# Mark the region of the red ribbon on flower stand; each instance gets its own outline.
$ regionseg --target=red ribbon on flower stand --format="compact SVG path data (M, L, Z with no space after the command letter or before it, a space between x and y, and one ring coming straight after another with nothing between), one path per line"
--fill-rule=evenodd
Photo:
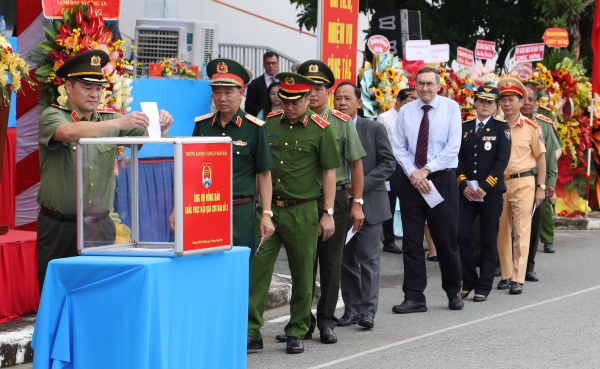
M2 179L2 175L4 159L6 139L7 135L7 131L8 121L10 109L10 105L6 105L4 101L3 102L0 97L0 182ZM5 235L8 231L8 226L4 225L0 225L0 235ZM7 83L6 88L10 95L11 89L11 85Z

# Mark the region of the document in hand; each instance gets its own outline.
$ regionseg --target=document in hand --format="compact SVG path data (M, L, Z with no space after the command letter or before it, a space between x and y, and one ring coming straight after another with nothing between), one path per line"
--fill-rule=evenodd
M346 243L344 244L348 244L348 243L356 233L356 231L354 231L354 226L352 226L349 230L347 234Z
M142 111L148 116L150 121L150 125L148 128L149 138L161 138L161 131L159 117L159 113L156 102L142 102L140 103Z
M467 180L467 182L468 188L472 190L472 191L476 191L479 187L478 181L474 180ZM477 198L479 199L475 199L472 201L480 202L484 202L484 199L482 198Z
M439 192L434 185L430 179L429 181L432 191L428 194L421 193L421 194L431 208L433 208L443 201L444 201Z

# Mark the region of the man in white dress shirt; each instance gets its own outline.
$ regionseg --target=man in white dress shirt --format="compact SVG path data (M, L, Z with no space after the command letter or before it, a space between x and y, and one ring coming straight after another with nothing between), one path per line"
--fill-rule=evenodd
M402 173L401 167L397 164L395 171L387 180L390 185L388 193L392 218L383 223L383 234L384 238L382 251L395 254L401 254L402 250L395 245L394 220L394 215L396 207L396 200L399 195L399 186ZM393 141L394 128L397 122L398 113L401 107L419 98L414 88L405 88L398 93L396 104L393 108L377 117L377 122L384 124L390 143Z
M395 313L427 312L426 300L424 293L427 283L423 239L425 220L428 225L437 250L442 277L442 286L448 297L450 310L461 310L464 305L460 296L462 275L460 257L457 241L458 213L458 186L455 173L458 163L458 155L461 143L461 117L459 105L454 101L436 94L440 87L440 78L435 69L425 67L416 74L416 88L419 99L405 105L400 109L393 137L393 148L395 156L405 175L401 175L400 186L401 214L404 232L403 239L404 280L403 287L405 298L403 303L392 308ZM432 183L443 199L441 203L431 208L422 195L432 193Z

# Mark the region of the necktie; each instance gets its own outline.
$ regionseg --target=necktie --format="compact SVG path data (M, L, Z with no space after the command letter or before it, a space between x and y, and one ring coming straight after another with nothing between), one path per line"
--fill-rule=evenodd
M427 164L428 141L429 127L428 111L432 108L430 105L425 105L421 108L425 111L421 122L419 130L414 162L417 168L421 168Z
M476 130L476 135L478 135L483 128L484 127L484 123L483 122L479 122L479 123Z

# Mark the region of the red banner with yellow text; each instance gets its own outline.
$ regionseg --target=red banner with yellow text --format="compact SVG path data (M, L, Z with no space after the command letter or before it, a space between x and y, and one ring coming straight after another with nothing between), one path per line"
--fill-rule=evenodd
M357 57L357 36L359 9L359 0L321 0L320 39L320 52L321 60L327 64L333 72L336 82L333 88L335 89L341 82L348 81L356 85ZM331 107L333 99L333 93L329 101Z
M63 18L63 9L68 8L72 8L80 3L87 4L92 3L97 11L103 18L105 20L115 20L120 18L121 0L42 0L43 13L46 18Z

